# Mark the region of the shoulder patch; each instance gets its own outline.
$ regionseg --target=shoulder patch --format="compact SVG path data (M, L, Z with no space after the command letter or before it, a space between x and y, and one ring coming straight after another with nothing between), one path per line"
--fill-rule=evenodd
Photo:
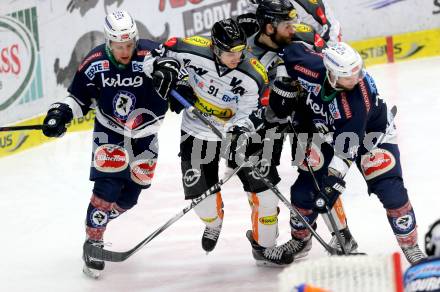
M250 58L249 62L255 70L256 71L261 75L265 83L267 84L269 81L266 69L265 68L259 60L255 58Z
M94 53L89 56L82 62L78 68L78 71L80 71L89 63L93 60L99 58L103 55L103 52L99 51L95 53Z
M90 65L85 71L84 74L90 79L88 80L93 80L95 76L96 72L97 73L108 71L110 70L110 62L107 60L103 60L99 61L96 61L91 64Z
M310 26L306 24L302 23L298 24L294 24L295 30L298 32L307 33L309 32L313 32L313 28Z
M193 36L189 37L183 38L183 42L196 46L203 47L210 47L211 45L211 40L210 40L207 38L199 36Z

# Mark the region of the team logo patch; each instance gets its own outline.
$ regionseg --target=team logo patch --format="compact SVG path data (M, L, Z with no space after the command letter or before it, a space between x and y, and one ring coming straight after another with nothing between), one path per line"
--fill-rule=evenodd
M151 183L151 181L154 175L154 173L156 166L156 159L145 159L147 160L142 160L134 161L136 162L130 164L131 172L130 171L131 179L136 183L144 186L152 184Z
M403 232L407 232L413 229L414 227L414 219L412 215L413 214L407 214L405 215L397 218L393 218L393 224L399 231Z
M361 166L363 174L366 180L370 180L391 170L396 164L396 160L393 154L389 151L385 149L374 149L369 153L361 157Z
M103 211L98 209L95 209L91 212L90 217L93 227L102 227L106 225L108 221L108 215L107 213Z
M290 225L295 229L304 229L305 227L305 226L302 221L295 216L296 217L291 217L290 221ZM306 221L306 222L310 223L307 216L304 216L304 218Z
M113 107L115 116L116 116L120 119L126 121L130 113L134 110L136 102L136 96L133 94L127 91L120 90L114 97L113 100Z
M259 218L259 222L263 224L264 225L273 225L277 223L278 221L277 215L269 215L271 216L267 216Z
M97 61L90 64L88 68L84 72L87 77L91 80L93 80L95 76L96 73L105 72L105 71L109 71L110 67L109 61L107 60L100 60L102 61Z
M136 61L132 61L132 71L135 72L143 72L143 62Z
M201 176L200 170L196 169L188 169L185 173L183 177L183 182L186 187L191 187L195 185L199 180Z
M100 146L95 150L93 163L95 168L100 171L108 173L112 173L121 171L127 168L128 164L128 152L122 147L117 145L109 144L105 144Z
M270 164L268 160L263 158L263 159L260 160L255 166L259 171L262 177L267 177L270 171ZM260 179L260 176L252 170L251 173L250 173L253 178L257 180Z
M312 168L315 171L321 169L324 163L324 157L322 153L318 147L314 144L313 143L311 148L307 150L307 154L308 160L307 158L308 163ZM304 171L308 171L308 167L307 166L306 161L303 160L302 163L300 163L298 167L302 170Z

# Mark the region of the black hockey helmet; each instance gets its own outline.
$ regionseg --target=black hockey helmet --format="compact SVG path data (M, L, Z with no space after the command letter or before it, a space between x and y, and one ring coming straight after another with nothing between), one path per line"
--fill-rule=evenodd
M284 21L295 20L297 19L297 13L292 3L288 0L262 0L258 6L256 12L256 16L259 26L263 30L267 24L272 24L275 26L280 22Z
M221 51L230 52L239 52L243 51L246 47L247 42L245 33L238 23L234 20L230 18L216 22L213 26L211 32L211 37L214 55L220 56Z

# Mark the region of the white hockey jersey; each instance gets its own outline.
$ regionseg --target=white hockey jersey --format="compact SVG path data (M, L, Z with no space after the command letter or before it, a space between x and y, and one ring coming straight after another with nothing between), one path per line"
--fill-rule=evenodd
M225 133L232 125L243 126L253 131L253 123L249 121L249 114L257 107L260 94L268 82L267 72L262 64L252 55L245 51L243 60L237 68L232 70L218 65L212 52L210 39L198 36L183 38L172 38L164 44L166 56L178 59L188 72L189 82L197 97L197 102L193 105L200 110L221 132ZM220 140L206 125L187 111L184 110L181 129L187 133L199 139L211 141L216 141ZM144 68L149 68L148 64Z

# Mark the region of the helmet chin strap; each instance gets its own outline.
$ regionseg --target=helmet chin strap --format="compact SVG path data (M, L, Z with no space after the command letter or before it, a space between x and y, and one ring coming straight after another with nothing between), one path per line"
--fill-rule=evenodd
M342 91L345 89L337 87L336 82L337 84L338 77L334 76L332 77L334 77L334 81L333 82L331 77L330 75L331 73L328 69L326 72L326 78L333 89L334 89L338 91Z

